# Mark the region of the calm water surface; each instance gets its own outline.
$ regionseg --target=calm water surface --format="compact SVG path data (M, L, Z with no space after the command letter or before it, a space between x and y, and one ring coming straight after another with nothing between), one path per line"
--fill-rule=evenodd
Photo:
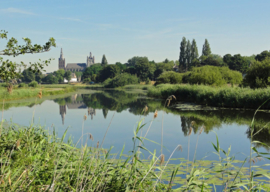
M35 99L5 104L4 119L26 126L30 124L34 112L34 122L43 126L51 132L54 126L60 138L68 127L67 137L71 136L75 144L84 133L90 133L94 136L94 141L90 141L87 136L83 136L83 142L87 141L89 145L95 146L99 140L100 145L104 138L103 148L109 148L113 146L112 153L119 153L124 145L126 155L132 148L132 142L133 132L139 122L142 118L146 124L139 134L144 136L153 118L155 110L158 109L158 116L154 120L148 133L147 138L155 142L145 141L145 146L151 151L155 150L159 155L161 151L161 142L164 145L163 152L167 158L178 144L182 145L183 151L174 153L173 158L187 158L188 154L188 144L189 138L188 133L191 126L192 131L190 138L190 151L189 158L193 159L197 138L199 138L196 159L200 159L205 158L211 160L217 159L216 155L212 154L213 149L212 142L216 144L216 134L218 135L221 148L227 150L230 146L232 147L231 154L236 155L237 159L244 160L249 154L250 141L249 136L249 126L254 113L253 111L233 111L229 110L211 111L179 111L168 108L164 108L164 101L146 98L144 93L135 93L120 91L78 91L80 92L46 99L42 101L37 100L38 104L35 105ZM270 114L265 113L259 113L256 117L256 129L260 128L268 123ZM267 129L260 132L255 139L269 144L270 135ZM204 124L205 128L200 136L198 137L200 129ZM141 112L146 105L149 110L144 114ZM257 146L260 151L267 151L265 147ZM83 118L86 114L87 120L83 123ZM162 130L162 118L163 120L163 133ZM78 145L80 147L81 139Z

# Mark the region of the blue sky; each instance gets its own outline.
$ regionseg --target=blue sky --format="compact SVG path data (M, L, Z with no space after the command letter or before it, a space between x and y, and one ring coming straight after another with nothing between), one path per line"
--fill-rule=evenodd
M146 56L151 60L158 62L167 58L171 60L178 60L180 43L183 36L191 40L196 39L200 54L205 37L209 42L213 53L218 54L222 56L227 53L234 54L248 55L257 54L264 50L269 50L270 40L270 11L270 0L167 0L136 0L131 1L115 0L92 1L86 0L46 0L41 1L27 0L1 0L0 9L0 29L8 31L9 37L15 37L21 42L21 37L29 37L34 43L43 44L52 36L56 39L57 47L46 53L20 56L16 58L3 57L15 61L34 62L40 59L56 58L47 68L47 72L57 70L60 51L62 46L66 63L79 62L86 62L86 57L91 51L99 63L104 53L109 63L114 63L118 61L124 63L133 56ZM0 40L0 48L4 48L5 40Z

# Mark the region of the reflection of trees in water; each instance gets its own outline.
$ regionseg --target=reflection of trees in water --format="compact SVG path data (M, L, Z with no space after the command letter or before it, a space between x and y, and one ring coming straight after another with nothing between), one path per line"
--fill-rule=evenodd
M266 147L270 145L270 129L266 128L265 128L260 131L259 130L263 127L255 126L254 125L253 141L259 141L263 143L265 143L263 144L258 143L256 143L253 145L257 148L262 147L266 149L268 151L270 151L269 147ZM251 139L251 129L250 126L246 132L248 138ZM264 144L265 144L267 145L267 146L266 146ZM257 134L255 133L258 132Z
M126 93L125 91L121 91L109 90L111 91L106 91L89 94L76 95L76 97L72 96L64 98L56 99L54 101L60 104L60 105L70 103L75 99L77 101L83 101L88 108L98 109L102 109L103 115L105 119L109 111L114 111L121 112L128 109L129 112L135 115L142 115L142 112L145 106L148 106L148 110L145 115L156 110L163 110L167 113L172 113L180 116L181 123L181 127L185 136L191 126L195 134L204 124L205 127L204 132L206 133L210 132L213 128L220 128L224 124L230 124L234 123L240 125L245 125L249 126L254 114L254 111L225 110L207 111L180 111L172 108L164 107L164 101L160 100L141 98L140 94L132 93ZM260 112L257 112L255 124L258 127L262 127L268 122L268 118L269 114ZM267 131L263 131L256 137L260 141L264 141L270 144L267 138L269 134Z

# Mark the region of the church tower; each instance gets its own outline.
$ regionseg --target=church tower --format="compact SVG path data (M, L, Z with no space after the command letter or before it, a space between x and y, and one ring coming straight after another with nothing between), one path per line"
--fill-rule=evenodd
M65 59L63 55L62 49L61 47L61 51L59 60L58 65L59 63L59 69L64 69L65 71Z
M87 67L89 67L94 64L95 64L95 57L91 55L93 54L90 52L90 56L88 57L87 55L87 59L86 63Z

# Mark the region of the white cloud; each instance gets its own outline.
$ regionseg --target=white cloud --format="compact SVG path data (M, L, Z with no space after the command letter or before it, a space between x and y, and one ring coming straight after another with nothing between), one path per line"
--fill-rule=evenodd
M0 12L9 13L16 13L28 15L36 15L34 13L20 9L14 8L9 8L5 9L0 9Z

